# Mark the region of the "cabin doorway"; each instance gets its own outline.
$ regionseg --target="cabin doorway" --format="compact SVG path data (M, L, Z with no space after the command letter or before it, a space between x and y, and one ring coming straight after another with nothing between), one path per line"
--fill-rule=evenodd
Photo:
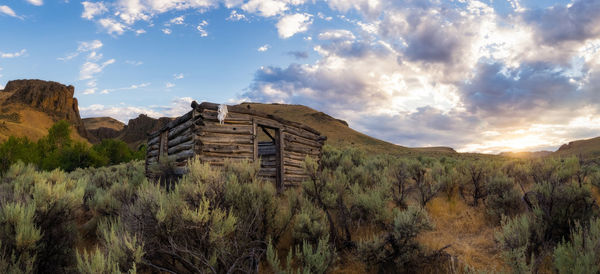
M282 162L281 164L282 155L281 146L282 142L280 129L276 127L266 125L259 123L255 123L255 147L257 151L255 155L261 162L261 168L259 174L262 177L266 180L274 182L278 190L281 190L282 184Z

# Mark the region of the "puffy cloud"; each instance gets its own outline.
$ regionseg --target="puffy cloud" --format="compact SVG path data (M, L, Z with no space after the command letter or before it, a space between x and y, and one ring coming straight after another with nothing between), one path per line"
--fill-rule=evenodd
M244 14L239 13L235 10L232 10L229 17L225 20L232 21L248 20Z
M100 15L108 11L108 10L103 2L92 2L84 1L82 3L84 10L81 16L83 18L90 20L92 20L95 16Z
M125 25L113 19L109 18L103 18L98 21L101 26L110 34L116 33L116 34L120 35L124 33L126 29L129 29Z
M462 1L459 5L437 1L342 1L332 0L327 3L331 8L344 12L356 11L363 15L361 20L346 20L356 28L322 31L314 48L321 58L312 64L292 64L286 67L263 67L256 71L253 81L240 100L305 104L348 121L352 127L376 137L407 146L449 145L463 151L496 152L510 150L556 149L560 144L575 138L599 136L600 95L600 34L596 32L596 1L575 1L569 5L536 11L523 9L516 0L512 2L515 15L499 17L489 5L478 1ZM568 21L565 26L558 27L536 22L535 16L553 18L554 23Z
M0 52L0 58L14 58L22 56L26 54L26 49L23 49L17 52L12 53L8 53Z
M17 18L22 19L22 17L18 15L8 6L4 5L0 5L0 14L2 14Z
M40 6L43 5L43 0L27 0L27 2L31 4L36 6Z
M170 82L168 82L165 84L165 88L168 89L175 87L175 84Z
M179 74L174 74L173 76L175 80L179 80L184 78L184 74L182 73L177 73Z
M172 33L171 29L167 28L163 28L161 31L165 34L170 35Z
M245 11L251 13L257 13L262 16L266 17L270 17L274 16L279 15L288 10L288 7L286 1L274 0L251 0L244 4L240 7Z
M312 15L305 13L298 13L294 14L286 15L281 18L276 25L278 32L279 36L284 39L289 38L298 33L304 32L308 30L308 27L312 24L313 20L312 19Z
M268 44L266 44L262 46L257 49L257 51L262 52L266 52L271 46Z
M170 20L169 22L172 24L180 25L184 24L184 21L185 17L183 16L180 16L176 17Z
M115 106L107 106L99 104L93 104L89 106L80 106L79 109L82 117L102 117L106 116L114 118L125 123L127 123L129 119L135 118L141 114L145 114L152 117L157 118L163 116L163 113L146 107L128 106L117 105Z
M114 63L116 59L110 59L100 64L88 61L83 64L80 70L80 75L79 79L82 80L91 79L95 77L95 75L100 73L107 66Z

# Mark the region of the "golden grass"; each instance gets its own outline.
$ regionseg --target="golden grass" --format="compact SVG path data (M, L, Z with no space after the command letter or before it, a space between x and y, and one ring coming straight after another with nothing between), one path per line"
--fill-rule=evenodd
M19 122L0 120L0 122L5 122L6 126L6 129L0 130L0 142L7 140L9 136L26 137L31 140L35 141L47 135L49 129L55 122L50 116L43 112L35 110L29 107L22 105L12 105L9 107L5 107L1 110L6 113L18 113L20 116ZM74 140L89 143L88 140L82 137L74 130L71 131L71 136Z
M487 271L507 271L506 267L503 262L501 257L499 248L495 242L494 236L496 228L489 225L486 220L483 206L476 208L471 207L466 204L456 196L449 200L445 197L436 197L427 205L427 209L433 222L435 223L435 227L433 231L422 233L418 236L418 241L426 247L434 250L438 250L446 246L451 245L445 251L458 258L459 262L463 262L477 270Z
M125 124L113 118L109 117L94 117L92 118L86 118L82 119L86 129L91 130L101 128L101 127L113 129L117 131L118 131L122 130L125 126Z

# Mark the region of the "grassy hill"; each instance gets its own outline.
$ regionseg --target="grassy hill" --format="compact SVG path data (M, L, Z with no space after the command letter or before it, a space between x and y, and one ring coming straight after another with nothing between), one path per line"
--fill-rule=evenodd
M394 144L374 138L350 128L346 122L342 120L336 119L324 113L302 105L271 104L251 103L241 103L245 106L249 105L251 109L275 115L291 121L303 123L319 131L323 135L328 136L327 144L338 147L342 147L351 146L360 148L371 153L384 153L400 155L416 155L418 154L435 155L456 154L456 151L448 147L438 147L410 148Z
M121 131L126 125L123 123L113 118L109 117L93 117L91 118L84 118L82 119L86 128L86 129L91 130L102 128L107 128L112 129L117 131Z
M48 134L48 130L57 120L46 113L21 104L17 104L13 105L0 107L0 142L5 141L9 136L26 137L35 141ZM74 129L71 134L71 136L74 140L88 142L86 138L81 137ZM2 98L0 96L0 106L2 102Z
M586 158L600 158L600 136L595 138L587 139L583 140L579 140L573 141L563 145L555 152L550 155L554 156L558 156L581 155Z

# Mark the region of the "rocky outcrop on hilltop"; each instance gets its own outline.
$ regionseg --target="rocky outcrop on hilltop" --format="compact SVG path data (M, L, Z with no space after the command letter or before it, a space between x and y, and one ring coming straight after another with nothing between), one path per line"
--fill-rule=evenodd
M158 119L152 118L144 114L140 114L136 119L130 119L128 123L125 127L121 132L118 138L119 139L131 145L136 146L146 141L149 133L156 131L164 126L174 118L162 117Z
M15 104L22 104L33 108L48 114L56 121L64 119L71 123L81 136L89 139L90 137L80 117L77 99L73 97L74 93L74 87L70 85L68 86L56 82L39 80L14 80L8 82L5 87L3 93L11 93L3 103L4 105Z

